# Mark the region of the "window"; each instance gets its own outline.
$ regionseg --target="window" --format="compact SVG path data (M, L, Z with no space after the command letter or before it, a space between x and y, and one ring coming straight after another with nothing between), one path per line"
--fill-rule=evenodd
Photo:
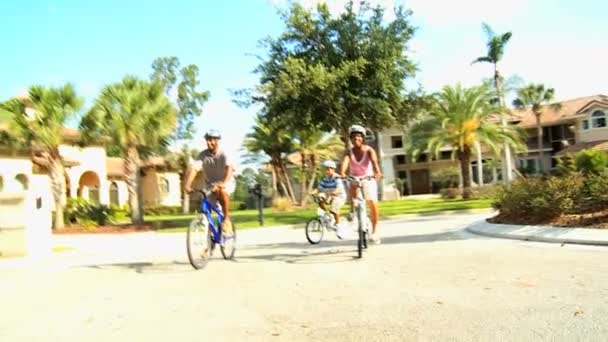
M419 163L423 163L428 161L428 157L427 154L421 154L417 157L416 162Z
M606 115L604 112L598 110L593 113L591 117L591 124L592 128L604 128L607 126L607 122Z
M526 174L535 174L539 168L538 167L538 160L533 158L529 159L522 159L518 160L518 164L520 171L521 171Z
M118 186L116 182L112 182L110 186L109 192L110 198L110 204L113 205L118 206L120 205L119 198L119 193Z
M589 121L587 120L583 120L582 123L582 129L584 130L588 130L589 128Z
M452 155L452 152L450 151L442 151L440 157L441 160L447 160L451 159Z
M169 182L166 178L162 177L160 181L160 185L161 193L164 194L168 194L170 189Z
M407 179L407 172L405 171L398 171L397 173L397 177L400 179Z
M21 184L22 188L22 190L28 190L29 186L29 182L27 176L23 174L17 174L19 175L15 176L15 180L17 180L17 182Z
M391 148L402 148L403 146L403 140L401 136L391 136Z
M401 165L406 164L406 156L404 155L398 155L395 157L396 163L397 165Z

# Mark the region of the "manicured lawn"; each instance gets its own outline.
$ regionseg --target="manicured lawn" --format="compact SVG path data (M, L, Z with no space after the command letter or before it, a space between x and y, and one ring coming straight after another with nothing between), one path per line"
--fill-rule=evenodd
M384 201L380 202L380 207L381 217L385 217L408 214L430 214L443 211L466 210L486 208L490 208L491 204L491 200L473 200L469 201L455 200L429 199L417 199L415 200L402 200ZM312 208L308 209L300 209L287 212L277 212L267 207L264 211L264 227L298 224L304 225L307 220L316 215L316 210ZM194 217L194 215L176 215L172 216L150 216L146 217L146 222L153 223L163 232L183 232L189 223ZM233 220L239 229L247 229L259 227L257 210L246 210L242 211L232 211ZM348 213L348 206L343 207L343 213Z

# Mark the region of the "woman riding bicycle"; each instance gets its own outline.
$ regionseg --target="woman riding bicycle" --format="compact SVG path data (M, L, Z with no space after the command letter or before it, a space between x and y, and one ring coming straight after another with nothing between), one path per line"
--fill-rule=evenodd
M348 167L350 171L349 174L353 177L375 177L375 179L368 179L362 180L362 188L364 196L370 209L371 215L372 229L371 240L379 245L380 239L377 229L379 217L377 184L376 180L380 179L382 176L378 163L377 155L374 149L365 144L365 139L366 129L359 125L352 125L349 130L349 134L352 146L345 154L342 161L340 171L340 175L344 178ZM350 193L351 197L350 204L352 213L353 198L358 197L358 186L355 184L350 184Z

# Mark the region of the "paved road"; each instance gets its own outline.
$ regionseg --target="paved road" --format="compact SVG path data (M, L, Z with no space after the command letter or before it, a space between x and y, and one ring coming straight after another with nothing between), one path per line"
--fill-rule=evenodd
M88 238L55 237L57 244L78 248L42 265L18 268L0 267L0 341L297 341L316 340L339 341L390 341L419 340L482 341L515 340L599 341L608 339L608 248L535 243L485 238L464 232L463 227L484 215L464 215L415 217L406 221L383 223L384 244L372 247L362 260L355 260L355 241L338 241L334 236L319 246L308 246L301 229L275 229L243 231L236 263L220 260L218 254L204 271L192 271L185 258L183 236L159 234Z

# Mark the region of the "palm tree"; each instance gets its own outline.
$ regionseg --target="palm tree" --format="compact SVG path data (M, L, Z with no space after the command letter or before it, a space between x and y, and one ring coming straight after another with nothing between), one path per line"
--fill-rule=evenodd
M484 86L464 88L459 84L455 87L444 87L442 91L435 95L433 104L428 115L414 124L410 131L408 145L414 157L423 150L427 150L433 155L438 156L442 147L449 145L459 161L464 184L463 199L469 199L471 194L471 178L469 166L474 147L477 142L489 148L496 155L500 155L502 143L522 150L526 148L521 140L519 131L511 126L497 126L493 120L499 108L491 104L492 91Z
M59 148L64 142L64 125L71 119L75 117L82 104L82 99L78 97L72 85L68 84L61 87L46 87L38 85L29 88L27 99L14 99L2 104L3 109L11 113L13 119L9 135L13 141L23 145L31 151L32 159L35 163L48 169L55 206L54 228L59 229L64 228L64 222L62 196L65 192L65 172Z
M539 171L542 175L544 169L543 164L543 131L541 122L541 118L543 111L543 104L546 104L550 102L554 99L554 88L547 88L542 84L530 84L517 90L517 98L513 101L513 105L520 110L530 107L535 116L537 132L537 146L539 153ZM555 105L554 106L559 107L559 105Z
M129 204L131 211L131 219L134 224L139 224L143 222L143 215L139 195L139 163L141 150L153 150L163 144L175 129L176 119L176 113L170 102L164 93L162 84L157 82L153 83L128 76L121 82L107 86L102 90L93 107L81 121L81 128L86 139L102 135L110 136L115 144L120 147L124 162L125 178L129 195Z
M247 134L243 145L247 151L257 154L262 153L266 154L270 159L269 163L271 167L273 183L273 197L277 195L278 186L281 186L283 193L287 195L294 204L296 202L291 181L284 160L285 155L293 151L294 142L291 134L275 123L270 122L264 118L258 115L253 131Z
M503 78L499 72L498 65L504 55L505 46L509 41L513 33L509 32L501 34L496 34L488 24L482 22L482 27L487 37L487 55L479 57L471 63L492 63L494 70L494 84L501 108L505 108L506 106L504 95L503 82ZM504 160L503 164L505 171L504 173L505 181L508 182L512 180L512 165L511 152L509 146L505 144L504 149ZM501 121L501 125L507 126L506 118L502 114Z
M318 172L319 161L329 159L335 160L344 149L344 145L339 135L326 133L318 130L300 132L298 142L296 146L297 152L299 156L299 162L301 166L301 179L300 181L301 191L300 205L304 206L308 197L306 194L312 191Z

